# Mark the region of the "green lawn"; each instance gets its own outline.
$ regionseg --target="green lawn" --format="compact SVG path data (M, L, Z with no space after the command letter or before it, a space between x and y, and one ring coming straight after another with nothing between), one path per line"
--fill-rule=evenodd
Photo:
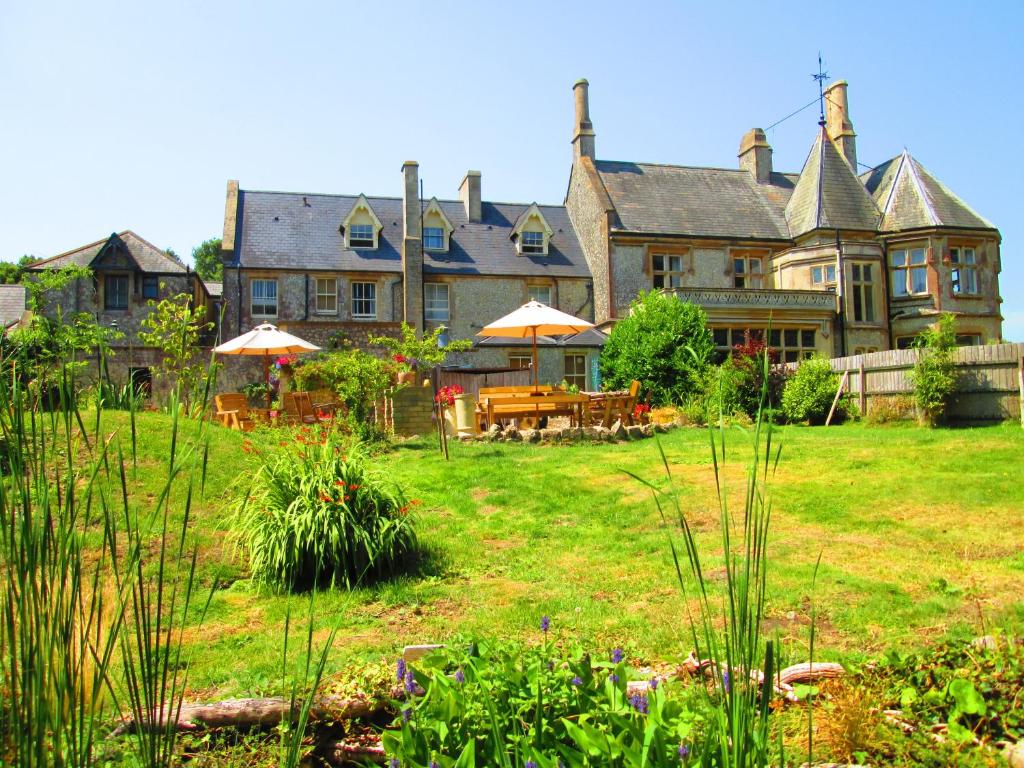
M685 607L673 574L667 537L678 531L663 524L649 493L625 471L658 481L665 476L654 440L618 445L543 446L507 444L451 444L451 462L445 462L430 441L403 444L379 459L380 470L418 500L420 539L431 553L420 573L352 593L322 592L315 596L321 638L335 621L341 624L329 671L394 654L405 644L444 641L468 633L535 639L540 615L550 615L555 637L580 641L597 649L622 646L634 661L672 661L691 650ZM774 500L767 622L792 659L806 659L813 563L822 556L816 592L820 657L847 659L870 657L891 646L919 647L954 632L979 635L997 626L1024 629L1024 544L1019 534L1024 502L1024 430L1010 424L976 429L928 431L909 426L881 427L781 428L782 459L770 485ZM201 575L206 583L221 579L203 626L190 629L192 689L210 694L259 694L279 686L283 626L288 606L304 613L307 599L256 593L246 579L245 563L225 542L230 502L257 464L241 450L242 436L214 427L206 488L193 511ZM707 430L681 429L661 437L685 514L697 529L710 579L722 582L718 513ZM167 454L168 418L148 413L142 417L136 503L143 507L151 500ZM736 427L727 431L728 457L723 469L730 503L741 508L745 470L752 452L750 433ZM126 433L127 415L107 412L103 431Z

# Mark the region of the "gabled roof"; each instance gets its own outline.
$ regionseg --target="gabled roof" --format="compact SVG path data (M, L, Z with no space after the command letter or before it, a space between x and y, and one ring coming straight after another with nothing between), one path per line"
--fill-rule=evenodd
M795 175L772 173L769 183L759 184L748 171L597 160L594 165L617 214L620 229L629 232L659 234L686 234L695 236L790 240L784 211L796 181Z
M553 231L535 201L519 215L514 223L511 235L520 235L530 218L535 217L539 219L544 229L545 234L549 237L553 234Z
M359 211L365 211L369 216L376 231L379 233L383 226L380 220L374 211L372 206L364 194L359 194L353 203L348 213L341 222L342 227L347 228Z
M26 290L24 286L19 284L1 284L0 289L0 328L7 329L21 321L26 311Z
M240 190L235 253L243 268L401 273L402 199L387 197L367 197L382 225L377 249L347 249L339 228L357 198L352 196ZM564 206L537 206L552 230L548 255L519 255L510 236L515 221L529 208L529 204L483 202L481 222L469 222L462 201L438 200L438 205L453 227L447 252L424 251L424 272L428 274L462 274L569 277L590 277L589 268Z
M830 139L822 125L815 140L785 211L790 235L795 238L817 229L839 229L875 231L878 225L879 213L875 203L851 168L847 160Z
M89 267L108 254L111 250L124 249L141 271L159 274L184 274L187 270L185 265L162 250L129 230L119 233L113 233L109 237L50 258L35 262L27 268L31 271L46 269L60 269L67 266L74 265Z
M435 214L441 219L444 227L448 232L454 231L454 226L448 218L436 197L432 197L427 203L423 213L424 221L428 215Z
M994 225L979 215L929 172L905 150L902 154L873 169L861 177L882 213L880 229L887 232L939 227L996 229Z

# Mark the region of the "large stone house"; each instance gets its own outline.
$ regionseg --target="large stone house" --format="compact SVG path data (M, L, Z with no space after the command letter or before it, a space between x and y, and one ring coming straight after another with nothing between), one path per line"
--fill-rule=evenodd
M127 230L32 264L26 269L29 273L60 269L72 265L89 268L92 278L74 281L56 295L47 296L47 314L55 315L58 311L66 315L85 312L93 316L100 325L119 330L125 336L112 345L114 353L109 363L111 374L117 381L134 381L147 387L152 378L152 368L160 363L160 352L144 343L139 336L142 321L151 313L150 300L159 300L181 294L188 294L194 304L207 306L207 316L212 322L218 319L219 303L206 284L181 261L132 232ZM203 342L212 345L217 333L211 332L204 337Z
M533 298L585 319L593 319L592 287L588 265L564 206L483 201L480 172L470 170L461 183L458 200L420 199L417 162L403 164L401 197L269 192L240 189L237 180L228 183L223 241L225 318L224 336L233 336L266 321L326 348L347 341L364 347L369 336L395 334L402 320L422 331L444 325L451 339L474 339L482 327ZM589 335L576 342L544 340L539 355L540 377L548 382L567 379L584 387L592 386L591 371L602 341ZM530 348L510 340L486 344L458 357L457 362L478 367L527 367Z
M625 315L639 290L662 289L706 308L717 345L722 352L742 340L744 331L771 328L770 344L789 362L816 352L834 356L904 347L942 312L956 313L961 344L976 344L1002 337L998 285L1000 236L998 230L964 203L906 152L860 175L845 81L834 82L826 89L827 116L816 133L801 173L776 173L764 130L753 128L742 137L737 170L598 160L595 151L595 133L589 112L588 82L582 79L574 85L575 109L572 170L565 203L593 275L596 320L608 326Z

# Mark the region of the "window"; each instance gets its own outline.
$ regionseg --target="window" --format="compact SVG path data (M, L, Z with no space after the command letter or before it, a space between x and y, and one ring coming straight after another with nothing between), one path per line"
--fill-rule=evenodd
M371 224L351 224L348 229L348 245L352 248L358 248L362 247L375 248L375 239L374 226Z
M652 254L653 287L657 289L682 287L684 270L683 255Z
M106 275L104 281L104 308L107 310L126 310L128 306L129 279L127 275Z
M855 322L874 322L872 265L853 263L852 268L852 284L853 318Z
M779 352L779 361L784 362L795 362L813 356L815 349L815 331L811 329L780 329L772 328L769 334L769 346Z
M759 257L738 257L733 259L734 287L739 288L762 288L762 259Z
M834 286L836 282L836 269L835 265L826 265L822 266L816 266L811 268L811 276L812 284L823 286Z
M901 350L909 349L913 348L917 339L917 335L911 335L909 336L900 336L895 339L896 349Z
M145 299L154 299L158 298L159 292L159 279L154 276L144 276L142 279L142 297Z
M528 287L528 293L530 300L537 301L548 306L551 306L552 290L550 286L532 285Z
M337 280L334 278L316 278L316 296L315 311L319 314L337 314Z
M352 317L359 318L369 319L376 318L376 283L354 282L351 284L352 298Z
M577 387L581 390L587 390L587 372L586 355L572 354L566 354L564 365L564 379L568 385Z
M892 293L895 298L919 294L927 293L927 284L926 253L924 248L914 248L912 249L898 249L890 252L890 261L892 281Z
M530 369L532 365L532 356L528 355L509 355L509 367L515 369Z
M524 231L521 234L521 252L525 254L542 254L545 252L544 243L544 232Z
M858 346L854 348L853 353L855 355L870 354L878 351L878 348L873 346Z
M423 245L426 250L444 250L444 229L440 227L423 227Z
M956 334L956 344L959 346L978 346L982 345L982 338L980 334L974 333L970 333L966 334Z
M955 247L950 250L952 269L952 288L954 294L978 294L978 288L975 249L968 247Z
M252 279L251 284L251 313L253 317L276 317L278 312L277 301L277 281L272 279Z
M444 283L424 283L424 301L425 319L429 322L444 322L449 320L450 309L449 298L449 285Z

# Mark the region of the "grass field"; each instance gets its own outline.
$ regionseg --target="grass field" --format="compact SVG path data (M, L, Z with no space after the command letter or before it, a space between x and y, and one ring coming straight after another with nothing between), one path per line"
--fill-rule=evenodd
M445 641L457 635L495 635L532 641L541 615L550 615L554 636L600 649L621 645L636 662L673 661L691 650L685 606L673 573L667 537L679 531L663 523L649 493L625 472L664 483L657 443L649 440L631 444L563 446L499 444L452 445L451 462L445 462L430 441L405 443L378 459L380 471L422 502L418 508L420 539L429 552L418 573L352 593L322 592L315 596L320 638L340 624L329 673L394 654L405 644ZM816 593L818 656L845 660L866 659L889 647L920 647L954 633L977 636L999 625L1020 632L1024 626L1024 545L1018 532L1024 506L1024 430L1012 425L960 430L849 426L826 428L782 427L782 458L770 487L774 499L768 615L769 631L778 635L790 660L806 659L813 568L821 554ZM288 607L305 614L307 598L257 593L248 580L244 561L227 542L230 505L258 464L242 450L242 435L214 428L205 492L193 508L201 577L207 585L220 582L203 625L188 630L193 695L255 695L279 689L284 621ZM683 428L661 438L683 511L696 529L711 581L722 581L718 514L708 432ZM167 453L167 418L158 414L141 415L138 471L130 480L136 505L150 503ZM723 471L728 499L740 509L751 449L749 432L730 428ZM127 433L127 415L106 411L103 432ZM280 436L261 435L257 444L272 445Z

